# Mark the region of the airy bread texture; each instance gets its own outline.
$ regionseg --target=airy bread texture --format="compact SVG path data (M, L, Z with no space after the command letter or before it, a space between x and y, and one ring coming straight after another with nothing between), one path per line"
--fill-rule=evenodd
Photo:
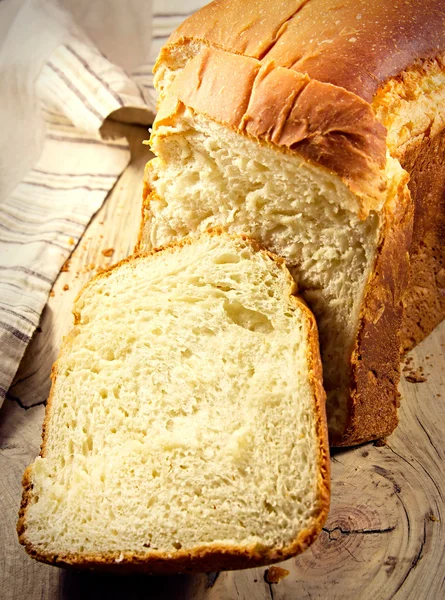
M41 455L25 472L23 501L18 529L21 542L32 556L49 563L126 568L162 572L242 568L281 560L305 549L318 534L326 517L329 501L329 464L321 370L315 321L307 307L294 295L295 285L283 262L245 238L214 232L155 252L127 259L92 280L80 294L74 306L75 326L64 342L53 372L53 386L48 404Z
M388 243L394 223L409 217L409 198L406 187L406 175L397 161L387 156L386 211L369 211L367 218L361 216L355 195L339 177L295 154L279 152L269 145L243 136L185 107L172 118L156 121L151 140L152 149L158 157L147 165L143 220L139 249L146 250L190 234L198 234L211 226L222 226L231 232L248 234L285 259L292 274L298 282L303 296L316 316L319 329L331 444L351 444L382 436L392 431L397 422L398 338L401 316L401 293L397 291L388 299L385 316L390 320L388 338L373 353L370 363L362 361L363 348L357 341L366 302L367 284L374 275L385 236ZM391 251L400 253L389 268L398 270L406 259L407 241L401 236ZM352 388L367 399L369 406L361 416L351 404ZM381 319L383 294L369 301L380 316L371 311L367 318L373 326ZM355 377L350 368L354 360L363 371L359 383L351 383ZM376 335L367 331L362 337L365 343ZM379 327L388 331L387 320L379 322ZM398 277L401 289L403 285L403 271ZM359 397L356 405L360 408L363 404ZM396 218L394 211L400 211L402 216ZM393 275L385 273L386 280Z
M232 233L246 233L286 259L287 264L317 319L321 342L325 388L328 396L330 430L342 433L346 428L349 374L347 366L352 352L365 285L374 261L379 234L379 222L375 212L363 221L347 208L355 197L339 179L297 157L278 154L271 148L259 145L206 118L187 110L172 126L158 126L152 140L152 148L158 158L150 162L147 171L147 181L152 191L146 210L142 249L153 248L181 238L192 232L199 233L210 227L224 226Z
M157 157L146 169L142 228L138 248L146 249L218 224L234 232L245 232L285 258L319 324L331 444L350 445L389 435L397 424L400 347L407 349L424 337L445 315L444 195L445 177L445 73L443 55L445 44L445 6L440 0L405 0L403 8L388 0L317 0L243 1L241 10L236 0L220 0L210 4L184 22L170 37L155 65L155 84L161 95L150 142ZM412 256L411 285L409 281L409 248Z

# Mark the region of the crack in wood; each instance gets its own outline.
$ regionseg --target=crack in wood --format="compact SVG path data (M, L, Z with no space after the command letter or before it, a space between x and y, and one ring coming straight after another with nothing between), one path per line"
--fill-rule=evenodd
M340 526L337 526L331 529L324 527L321 529L328 534L330 540L334 540L339 538L332 538L331 536L334 532L338 531L342 535L348 536L351 535L369 535L389 533L395 530L397 526L392 526L387 528L381 529L358 529L356 530L344 529Z
M274 600L274 596L272 586L273 584L270 583L266 581L268 588L269 588L269 592L271 600Z
M400 454L391 446L387 443L386 446L387 450L388 449L399 458L402 460L412 468L414 468L413 464L406 458Z
M273 583L269 582L268 577L269 569L266 569L264 572L263 576L264 580L268 587L271 600L274 600L274 596L272 587Z
M442 458L439 452L432 439L427 430L416 414L416 419L420 426L424 432L428 439L430 444L433 448L440 460Z

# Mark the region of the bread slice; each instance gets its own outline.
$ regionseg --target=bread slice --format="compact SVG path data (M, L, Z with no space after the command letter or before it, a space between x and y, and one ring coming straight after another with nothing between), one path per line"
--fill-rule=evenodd
M234 0L212 2L183 23L171 36L155 64L155 83L161 95L150 144L157 157L146 168L142 230L138 247L145 250L218 225L234 233L244 232L284 258L319 326L330 438L332 445L350 445L389 435L397 424L400 345L408 339L417 341L445 316L444 167L445 95L445 5L441 0L407 1L403 11L391 0L371 2L321 0L270 2L263 0L246 0L240 5ZM405 315L402 340L403 299L409 282L409 250L413 224L413 199L415 206L412 283L405 299Z
M155 572L202 571L251 567L282 560L304 550L317 536L326 517L329 501L329 465L324 395L315 320L305 304L295 296L295 285L283 262L246 238L213 231L151 253L128 258L93 279L81 292L74 305L75 326L64 341L52 374L53 383L46 413L41 454L24 474L24 491L18 526L19 539L33 558L53 564Z

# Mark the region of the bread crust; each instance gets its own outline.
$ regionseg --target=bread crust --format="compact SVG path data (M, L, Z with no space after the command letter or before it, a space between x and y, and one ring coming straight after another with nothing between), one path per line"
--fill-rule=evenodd
M399 183L394 211L386 207L384 211L384 224L381 231L380 240L373 269L367 284L350 365L350 387L348 423L344 432L340 437L331 434L330 443L336 446L350 446L387 436L396 428L398 421L399 393L397 389L400 377L400 333L403 311L403 300L409 278L409 249L412 236L413 214L413 205L406 183L405 177Z
M33 546L26 538L26 510L33 501L33 487L30 466L25 471L22 482L23 490L17 526L19 541L32 558L51 565L125 573L143 572L164 574L171 573L242 569L265 565L284 560L302 552L309 547L319 534L327 517L330 501L330 472L329 449L325 409L326 397L322 384L322 368L319 350L317 325L313 315L304 301L296 295L297 287L286 267L284 260L263 248L259 243L245 235L234 235L226 233L222 228L213 228L202 235L229 237L235 240L241 240L276 263L288 279L290 292L289 301L301 309L305 319L308 342L307 360L313 394L316 419L315 423L318 440L318 479L317 483L318 505L312 527L301 531L293 542L281 548L273 548L254 545L244 547L217 544L197 546L191 550L181 549L171 553L152 550L142 553L132 552L91 554L70 553L60 554L46 553ZM184 246L193 244L197 239L184 238L176 242L147 252L131 255L93 277L83 288L78 295L75 302L80 298L88 287L98 280L107 278L114 270L127 263L137 264L138 260L152 256L160 252L175 252ZM46 408L42 431L41 457L45 456L55 383L57 378L57 362L70 344L69 334L63 341L58 360L54 363L51 374L52 385ZM75 324L79 323L79 315L73 310Z
M402 351L407 352L424 339L445 317L445 129L443 129L430 139L426 134L419 143L409 147L401 158L402 165L410 174L409 186L414 203L414 224L412 244L410 248L411 264L410 284L404 297L404 313L401 336Z
M198 54L188 62L159 102L157 115L153 128L154 135L161 125L172 125L186 107L240 133L289 153L298 155L338 175L355 196L356 205L350 208L365 219L371 209L379 210L385 201L386 185L386 131L376 118L369 104L354 94L334 85L319 82L293 70L277 66L272 62L263 64L258 60L203 45ZM225 89L230 90L230 94L224 94Z
M402 5L391 0L288 0L269 2L258 0L243 0L242 11L237 0L216 0L190 17L173 32L161 53L157 68L175 54L175 48L192 43L203 42L233 53L241 54L307 74L310 78L346 89L368 102L387 79L396 76L419 58L425 59L436 56L439 48L445 48L445 4L440 0L405 0Z

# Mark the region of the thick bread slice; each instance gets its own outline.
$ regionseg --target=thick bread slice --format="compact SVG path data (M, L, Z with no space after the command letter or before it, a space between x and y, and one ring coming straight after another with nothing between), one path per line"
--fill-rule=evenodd
M52 374L53 384L46 412L41 455L25 472L23 497L18 526L19 539L32 557L51 564L156 572L202 571L243 568L282 560L304 550L318 535L327 514L329 502L329 462L322 377L315 320L306 305L294 295L295 285L283 262L248 239L215 231L150 253L128 258L96 277L81 292L74 305L75 327L64 341Z
M155 82L160 93L159 110L150 141L157 158L146 169L142 229L138 247L145 250L215 226L250 235L285 259L318 323L325 381L330 439L333 445L351 445L390 434L397 424L400 346L411 347L445 316L445 261L443 192L445 179L443 144L445 121L445 5L438 0L404 2L403 9L389 0L370 2L363 0L282 0L272 3L259 0L232 1L222 0L211 3L178 27L162 50L155 68ZM413 261L410 286L408 253L413 229L413 199L415 204L414 239L411 249Z

